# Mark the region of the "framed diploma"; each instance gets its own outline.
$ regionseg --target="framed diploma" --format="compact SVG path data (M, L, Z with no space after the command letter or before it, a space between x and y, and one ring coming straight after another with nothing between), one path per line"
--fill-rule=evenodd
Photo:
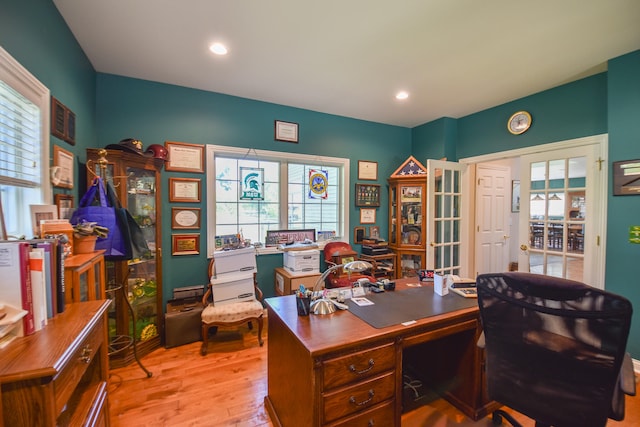
M358 179L363 180L378 180L378 162L373 161L358 160Z
M200 247L199 241L200 239L200 234L172 234L172 255L196 255L200 253L199 247Z
M200 208L172 207L172 229L200 229L201 225L201 212Z
M287 142L298 143L298 124L296 123L275 120L275 140Z
M169 178L169 202L201 202L201 180L198 178Z
M375 224L376 220L376 211L375 209L365 208L361 208L360 211L360 223L365 224Z
M74 185L74 154L54 144L53 149L53 167L51 171L51 182L53 186L63 188L72 189Z
M169 171L190 172L200 173L204 172L204 145L194 144L179 142L165 141L165 147L168 152L168 158L164 168Z

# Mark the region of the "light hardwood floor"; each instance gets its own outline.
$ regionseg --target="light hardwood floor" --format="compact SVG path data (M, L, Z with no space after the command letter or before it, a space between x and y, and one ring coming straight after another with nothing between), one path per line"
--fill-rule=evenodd
M265 343L263 347L258 346L256 328L251 332L245 325L238 329L219 330L217 335L211 337L209 344L209 354L202 357L199 352L201 341L170 349L159 348L143 358L142 362L154 375L149 379L136 363L110 371L109 400L112 427L160 426L223 426L254 427L273 426L262 402L267 392L267 358L268 332L264 330ZM487 427L492 425L489 418L473 422L442 399L438 399L402 416L402 427ZM627 397L626 421L621 422L609 422L608 426L640 426L640 394L633 398ZM510 410L525 427L534 427L534 422ZM294 360L282 362L295 364ZM292 405L297 401L292 395Z

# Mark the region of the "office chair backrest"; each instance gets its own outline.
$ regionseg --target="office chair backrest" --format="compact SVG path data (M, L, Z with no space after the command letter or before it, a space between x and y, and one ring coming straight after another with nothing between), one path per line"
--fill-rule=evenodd
M487 386L490 397L542 423L565 426L604 426L611 413L611 403L626 347L632 312L631 303L625 298L573 281L530 273L510 272L478 275L477 280L478 301L485 337Z

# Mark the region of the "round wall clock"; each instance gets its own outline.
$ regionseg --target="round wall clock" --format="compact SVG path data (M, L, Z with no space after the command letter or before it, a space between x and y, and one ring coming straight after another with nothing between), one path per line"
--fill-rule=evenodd
M515 135L521 134L528 130L532 123L532 119L531 114L526 111L518 111L511 116L508 121L507 126L509 132Z

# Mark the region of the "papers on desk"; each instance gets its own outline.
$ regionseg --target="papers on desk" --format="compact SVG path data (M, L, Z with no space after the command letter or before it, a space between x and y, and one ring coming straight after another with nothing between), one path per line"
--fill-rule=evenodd
M355 297L350 299L352 301L359 306L365 306L374 305L374 302L364 297Z

